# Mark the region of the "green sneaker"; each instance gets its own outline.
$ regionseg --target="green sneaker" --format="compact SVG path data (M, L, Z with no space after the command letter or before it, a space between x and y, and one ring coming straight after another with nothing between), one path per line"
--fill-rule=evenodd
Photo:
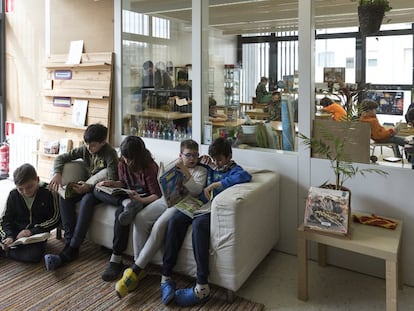
M124 297L130 292L136 289L140 280L141 280L146 276L146 272L143 270L140 271L138 275L130 268L127 268L124 272L122 278L116 283L115 288L117 294L119 298L123 298Z

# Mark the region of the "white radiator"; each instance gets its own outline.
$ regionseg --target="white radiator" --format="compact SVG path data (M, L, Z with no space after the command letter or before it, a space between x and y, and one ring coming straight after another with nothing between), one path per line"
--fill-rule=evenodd
M31 163L37 170L37 161L38 157L37 155L39 138L40 136L40 126L31 124L11 122L6 122L6 138L9 144L10 149L9 160L9 176L12 178L14 170L21 165L25 163Z

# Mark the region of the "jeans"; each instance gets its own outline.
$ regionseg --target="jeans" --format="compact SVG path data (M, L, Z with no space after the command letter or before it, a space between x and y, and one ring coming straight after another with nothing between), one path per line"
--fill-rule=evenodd
M67 199L60 198L60 202L59 202L61 217L64 233L65 243L74 248L79 248L85 237L93 216L95 205L100 202L94 197L93 193L85 193L87 194L80 195ZM76 203L80 200L80 205L78 215L76 212Z

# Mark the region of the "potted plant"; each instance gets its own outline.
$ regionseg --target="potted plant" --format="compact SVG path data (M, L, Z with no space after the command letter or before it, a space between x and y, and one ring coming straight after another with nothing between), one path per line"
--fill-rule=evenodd
M334 133L331 128L323 126L324 122L314 124L320 127L320 136L310 138L299 132L298 136L307 147L312 148L312 152L325 156L330 162L330 166L335 177L335 183L331 183L326 180L320 187L310 187L306 203L304 217L304 229L322 231L326 233L337 234L344 236L348 236L350 223L349 225L351 206L351 192L348 188L344 187L344 183L348 180L358 175L364 176L368 173L376 173L382 175L387 175L388 173L379 169L373 168L360 169L359 167L353 164L347 152L346 144L349 140L351 135L355 135L355 131L345 123L356 123L343 121L340 122L325 120L325 122L341 127L341 136Z
M359 0L358 13L360 28L361 33L365 35L375 35L379 30L383 20L384 14L392 9L390 5L388 0Z
M321 134L320 138L308 137L300 133L298 135L302 142L315 153L326 157L330 162L330 166L335 177L335 183L333 184L326 181L321 187L328 187L336 190L340 190L344 188L344 183L348 180L358 175L364 176L368 173L376 173L382 175L387 175L388 173L380 169L372 168L361 169L351 162L349 155L346 151L346 142L349 141L349 135L353 135L348 130L347 122L334 122L339 126L343 126L343 135L338 136L331 132L328 128L324 128L321 124L320 129Z

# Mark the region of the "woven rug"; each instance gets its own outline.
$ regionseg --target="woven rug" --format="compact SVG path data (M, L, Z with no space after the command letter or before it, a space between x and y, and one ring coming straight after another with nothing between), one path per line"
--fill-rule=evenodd
M1 293L0 298L0 310L118 310L212 310L216 311L233 310L262 310L264 306L236 296L234 302L230 304L226 302L226 291L213 285L211 298L205 304L191 308L180 308L173 302L165 307L161 302L159 286L160 278L160 267L154 266L149 267L147 277L143 279L137 289L122 299L117 298L114 290L115 282L102 282L100 275L105 268L110 255L94 243L85 241L81 248L79 259L55 271L50 272L46 271L43 262L36 264L21 263L5 258L0 258L0 265L1 269L0 280ZM178 288L189 287L193 285L194 279L180 275L173 275ZM53 237L48 241L47 252L58 253L63 247L63 240L57 240ZM126 258L126 263L131 264L131 258Z

